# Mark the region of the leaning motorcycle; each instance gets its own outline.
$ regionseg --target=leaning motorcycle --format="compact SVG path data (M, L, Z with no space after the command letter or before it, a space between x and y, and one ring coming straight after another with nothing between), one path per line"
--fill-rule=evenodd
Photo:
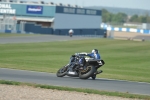
M91 77L93 78L91 79L95 79L97 74L98 74L100 73L96 73L98 69L99 68L105 64L104 60L98 60L91 58L87 57L86 54L87 53L75 53L75 60L74 62L80 61L78 60L82 57L86 58L85 59L84 69L83 67L83 69L79 69L81 68L75 63L72 63L76 65L72 68L72 71L70 71L70 69L71 65L68 64L59 69L56 74L58 78L59 77L62 77L66 75L66 76L75 77L79 77L81 79L87 79Z

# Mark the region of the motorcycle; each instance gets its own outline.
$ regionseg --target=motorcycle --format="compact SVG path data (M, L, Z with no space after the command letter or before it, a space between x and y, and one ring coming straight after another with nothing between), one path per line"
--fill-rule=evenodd
M75 53L74 58L75 58L72 64L68 64L59 69L56 74L58 78L59 77L64 77L66 75L72 77L79 77L81 79L87 79L91 77L93 78L91 79L95 79L97 74L98 74L102 73L97 71L98 69L99 68L105 64L104 60L98 60L91 58L87 57L86 54L87 53ZM75 63L78 62L81 57L85 59L84 68L82 69L80 69L79 65ZM73 63L74 65L74 67L72 67L72 71L70 71L70 69Z
M69 33L69 36L72 37L74 35L71 33Z

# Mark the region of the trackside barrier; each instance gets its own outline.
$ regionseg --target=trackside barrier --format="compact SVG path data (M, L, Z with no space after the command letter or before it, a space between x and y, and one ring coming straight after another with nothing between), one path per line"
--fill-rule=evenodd
M22 22L22 23L15 25L17 26L17 30L1 30L3 34L4 33L19 33L32 34L30 33L35 34L47 34L60 35L64 36L69 35L68 32L70 29L55 29L48 27L50 28L44 27L41 26L43 25L38 25L34 23L26 23ZM79 36L94 37L105 37L106 33L107 33L106 29L102 29L98 28L100 29L72 29L74 30L74 34L72 35Z
M25 26L25 30L24 31L28 33L33 33L37 34L36 33L42 34L46 34L61 35L69 35L68 32L70 29L60 29L46 28L41 26L43 25L37 25L34 23L26 23ZM106 31L105 29L99 29L101 28L97 29L72 29L74 30L74 34L72 35L85 36L105 36L103 35L107 32Z
M114 31L127 32L132 32L146 34L150 34L150 30L146 29L141 29L129 28L125 28L115 27L109 26L105 24L101 24L101 28L106 29L108 31Z

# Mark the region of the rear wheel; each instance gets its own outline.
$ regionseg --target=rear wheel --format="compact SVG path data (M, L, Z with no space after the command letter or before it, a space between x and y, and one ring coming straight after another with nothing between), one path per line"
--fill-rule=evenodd
M65 66L63 67L58 70L56 75L58 76L56 77L62 77L66 75L68 67Z
M89 66L84 70L80 70L79 74L79 78L83 79L87 79L92 76L93 76L93 75L96 70L97 69L93 66Z

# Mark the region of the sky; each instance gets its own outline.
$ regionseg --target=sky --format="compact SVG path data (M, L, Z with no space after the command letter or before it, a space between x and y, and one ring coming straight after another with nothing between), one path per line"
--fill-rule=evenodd
M85 7L86 6L100 6L115 7L130 8L139 9L143 9L150 10L150 0L44 0L42 1L51 2L58 3L69 4L74 5L78 4L77 5ZM34 1L39 1L37 0L31 0Z

